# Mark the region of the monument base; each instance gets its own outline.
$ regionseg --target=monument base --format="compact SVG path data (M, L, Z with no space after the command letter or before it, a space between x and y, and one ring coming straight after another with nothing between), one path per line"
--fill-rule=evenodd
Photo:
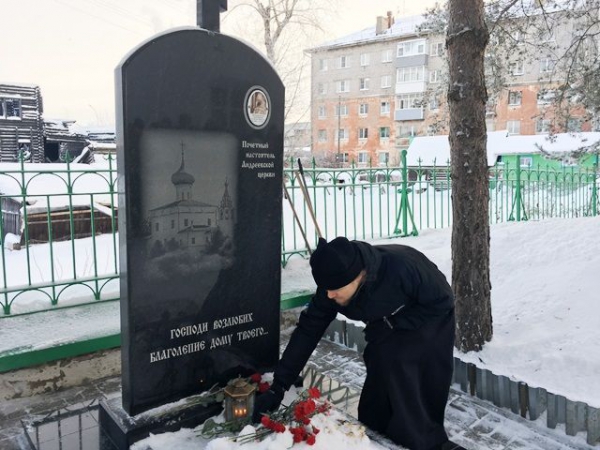
M176 431L182 428L194 428L211 417L220 414L223 406L219 403L204 405L193 404L187 405L181 401L171 404L167 404L131 417L122 407L122 400L119 396L110 399L101 401L98 416L101 430L112 442L118 450L127 450L132 444L153 434Z

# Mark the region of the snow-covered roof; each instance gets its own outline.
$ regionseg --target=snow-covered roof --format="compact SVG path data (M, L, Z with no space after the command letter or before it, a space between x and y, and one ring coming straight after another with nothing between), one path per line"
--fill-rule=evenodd
M568 153L600 141L600 132L564 133L555 134L551 137L547 135L508 135L507 130L488 132L487 149L487 157L488 165L492 166L496 163L498 156L516 154L534 154L541 153L540 146L545 151L552 153ZM450 158L450 147L447 134L439 136L427 136L414 138L407 151L407 164L411 166L418 166L420 161L421 166L446 165Z
M395 19L395 23L388 29L379 34L376 34L376 27L374 26L328 41L318 46L307 50L310 52L333 47L339 47L359 43L381 40L386 40L392 38L413 35L417 34L418 28L425 20L423 15L400 17Z
M4 82L0 81L0 87L3 86L17 87L32 88L37 88L40 86L36 84L16 82Z

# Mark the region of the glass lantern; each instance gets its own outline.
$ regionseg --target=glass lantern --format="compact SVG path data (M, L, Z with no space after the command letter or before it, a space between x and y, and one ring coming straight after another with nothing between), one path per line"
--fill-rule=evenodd
M251 417L254 406L255 391L256 387L242 379L237 377L237 379L230 381L224 389L225 398L224 402L225 420L228 421L243 419L247 417Z

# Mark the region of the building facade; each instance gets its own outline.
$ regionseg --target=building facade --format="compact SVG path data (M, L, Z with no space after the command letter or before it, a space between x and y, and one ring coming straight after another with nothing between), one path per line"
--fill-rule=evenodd
M409 146L411 139L416 136L448 134L448 112L445 99L448 76L444 34L421 30L425 19L421 16L406 17L395 20L389 12L387 17L378 17L375 26L307 50L311 57L311 103L312 149L315 156L344 165L353 161L359 166L399 165L401 151ZM507 75L503 89L489 99L487 113L488 131L505 130L510 134L542 134L551 131L591 131L591 125L583 119L583 111L576 111L566 126L558 127L552 110L554 89L560 81L552 55L558 54L555 49L568 42L573 33L573 24L566 20L548 36L548 53L524 56L524 52L510 52L505 61Z
M21 152L28 161L39 162L44 162L44 145L43 132L44 126L42 117L43 109L42 99L39 87L34 85L12 84L0 83L0 162L16 162Z

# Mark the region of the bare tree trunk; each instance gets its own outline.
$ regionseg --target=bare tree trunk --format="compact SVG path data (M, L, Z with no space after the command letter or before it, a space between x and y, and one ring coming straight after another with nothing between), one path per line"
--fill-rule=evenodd
M456 299L457 331L455 345L462 351L481 350L482 346L492 338L492 323L490 293L491 287L489 270L488 168L486 154L487 138L486 134L485 109L487 98L484 74L484 53L489 37L484 20L484 0L449 0L449 23L446 42L449 59L449 78L448 101L450 117L450 134L453 220L452 243L452 284Z

